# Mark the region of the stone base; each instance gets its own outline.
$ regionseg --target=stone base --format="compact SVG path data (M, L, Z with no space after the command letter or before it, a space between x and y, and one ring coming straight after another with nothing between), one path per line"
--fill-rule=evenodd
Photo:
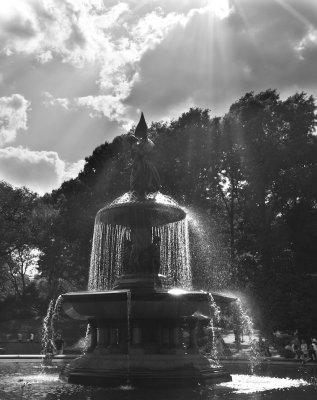
M231 377L229 373L221 367L216 365L211 365L210 361L205 357L199 354L173 355L160 354L154 355L102 355L88 354L76 359L65 367L61 374L61 379L73 383L101 386L114 386L123 385L128 383L137 386L159 384L195 386L198 384L208 385L231 381Z

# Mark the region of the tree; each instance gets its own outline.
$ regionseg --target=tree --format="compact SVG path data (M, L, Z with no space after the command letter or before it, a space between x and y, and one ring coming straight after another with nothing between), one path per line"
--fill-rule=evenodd
M50 210L45 208L41 200L38 196L25 188L19 188L15 189L5 182L0 182L0 263L3 273L3 277L10 288L14 290L15 295L21 297L25 295L27 287L29 283L28 274L32 266L36 266L38 249L42 235L47 226L48 218L50 214Z

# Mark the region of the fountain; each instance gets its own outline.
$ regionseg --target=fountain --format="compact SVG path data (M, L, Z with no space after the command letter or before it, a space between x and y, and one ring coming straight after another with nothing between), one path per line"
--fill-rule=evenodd
M180 385L214 384L231 381L231 375L215 361L200 352L198 344L205 329L213 320L212 294L205 292L191 290L191 276L189 257L186 213L173 199L160 193L158 172L151 161L150 154L154 144L148 137L143 113L134 135L130 137L133 159L130 182L130 191L103 208L96 215L88 291L64 294L62 305L64 311L70 318L87 321L89 325L88 333L89 345L86 353L74 360L64 368L61 377L68 382L102 386L110 386L130 383L135 386L157 383ZM216 294L215 299L219 303L233 300Z
M251 376L248 362L237 359L222 360L230 367L231 375L219 365L213 352L216 333L211 324L218 314L218 305L226 305L234 299L215 294L191 290L191 271L189 267L188 235L184 210L170 198L158 192L159 186L158 174L149 157L153 143L147 138L145 121L142 117L134 136L131 140L134 159L131 175L130 191L99 211L96 217L88 288L88 292L68 293L50 303L43 330L43 353L48 352L47 346L53 337L54 323L61 308L72 318L87 322L88 327L85 341L85 353L76 359L71 355L48 356L44 366L40 364L41 358L36 355L0 355L0 400L43 399L76 399L80 400L123 399L183 400L224 398L234 400L267 397L274 400L291 399L311 400L317 393L317 365L298 365L294 362L273 359L263 364L264 369L253 368ZM252 332L252 327L239 302L234 302L236 320ZM251 360L254 368L258 360ZM68 359L74 360L64 367Z

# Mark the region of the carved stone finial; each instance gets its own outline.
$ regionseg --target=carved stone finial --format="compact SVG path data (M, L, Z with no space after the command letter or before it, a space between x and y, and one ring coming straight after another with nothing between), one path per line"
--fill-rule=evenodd
M137 138L142 139L146 139L147 137L147 125L144 116L143 112L142 111L141 116L139 122L135 130L135 132L134 134Z

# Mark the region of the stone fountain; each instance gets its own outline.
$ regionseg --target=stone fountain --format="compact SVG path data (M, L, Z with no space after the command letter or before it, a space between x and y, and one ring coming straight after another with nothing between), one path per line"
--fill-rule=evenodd
M62 378L72 383L106 386L125 384L141 385L158 383L180 385L214 384L231 380L231 375L215 361L200 352L199 344L205 328L213 319L212 297L210 293L191 290L191 274L189 264L188 237L186 223L186 213L175 201L159 192L159 175L150 158L150 154L154 145L148 137L146 123L143 114L134 135L130 137L133 159L130 182L130 191L99 211L96 216L88 291L63 294L62 308L68 316L74 319L87 321L89 346L85 354L76 359L64 368ZM229 302L224 296L214 296L217 302Z

